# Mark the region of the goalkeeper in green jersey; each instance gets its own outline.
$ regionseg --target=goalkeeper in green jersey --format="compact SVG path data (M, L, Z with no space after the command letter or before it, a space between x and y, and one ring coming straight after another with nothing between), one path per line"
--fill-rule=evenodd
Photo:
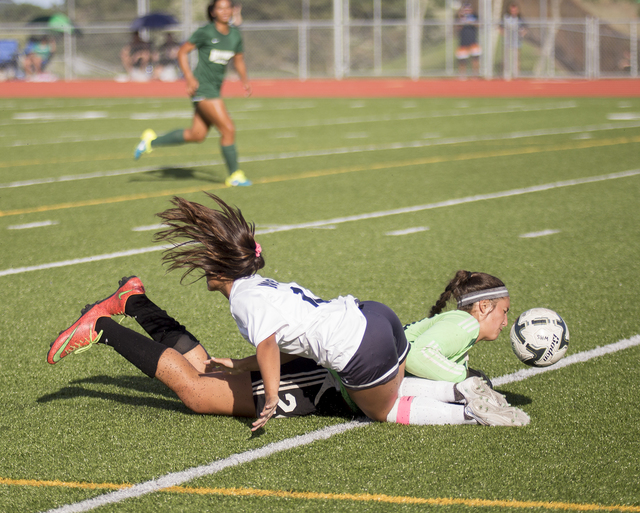
M449 283L431 310L428 318L405 326L405 334L412 347L406 363L407 374L438 381L461 382L473 375L483 378L491 386L489 379L480 371L468 368L468 351L479 341L496 339L507 324L507 316L510 306L509 293L503 282L497 278L485 273L460 270ZM457 300L457 309L441 313L450 299Z
M243 44L239 29L229 24L233 14L233 3L229 0L212 0L208 7L207 12L210 23L196 30L186 42L182 44L178 53L178 62L186 80L188 94L192 99L195 109L191 128L174 130L158 137L151 128L144 131L133 155L136 159L158 147L163 146L203 142L212 126L219 130L221 151L228 170L228 175L225 181L227 186L247 186L252 184L238 167L238 160L235 142L235 126L220 95L220 91L228 63L231 59L245 89L246 97L252 93L243 55ZM192 73L189 65L188 54L198 49L198 64Z

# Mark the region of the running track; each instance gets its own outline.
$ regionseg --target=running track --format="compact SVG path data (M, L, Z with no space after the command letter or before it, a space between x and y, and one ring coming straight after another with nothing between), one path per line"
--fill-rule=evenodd
M455 79L428 80L386 79L306 80L281 79L277 80L252 80L253 96L261 98L278 97L298 98L307 97L348 98L381 97L640 97L640 79L580 80L471 80L463 81ZM181 81L166 83L157 81L144 83L105 81L88 81L26 82L16 81L0 82L0 98L36 98L53 97L68 98L91 97L135 97L186 98L185 83ZM236 81L226 81L223 90L223 97L243 97L242 85Z

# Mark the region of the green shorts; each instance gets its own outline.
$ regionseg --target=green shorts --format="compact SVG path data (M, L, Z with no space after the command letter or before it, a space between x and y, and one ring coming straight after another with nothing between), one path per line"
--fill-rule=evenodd
M192 101L194 105L203 100L208 99L220 98L221 83L201 83L199 87L193 96Z

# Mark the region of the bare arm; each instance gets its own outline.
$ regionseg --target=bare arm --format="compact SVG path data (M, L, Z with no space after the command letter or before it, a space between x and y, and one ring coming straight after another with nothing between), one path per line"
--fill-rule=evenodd
M181 45L178 54L178 64L184 76L185 77L188 95L192 96L199 87L199 83L193 74L189 65L188 54L196 48L194 44L187 41Z
M239 53L234 56L234 66L240 78L245 90L245 96L249 97L252 93L251 85L248 78L246 65L243 54Z
M266 423L275 413L279 400L278 393L280 381L280 352L276 341L275 334L262 341L257 347L256 354L263 381L265 393L265 405L258 419L252 425L252 432L264 427Z

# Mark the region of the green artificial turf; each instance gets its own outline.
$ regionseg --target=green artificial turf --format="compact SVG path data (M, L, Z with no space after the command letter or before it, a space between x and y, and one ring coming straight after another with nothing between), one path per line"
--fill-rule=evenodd
M225 173L214 132L202 145L160 148L134 162L133 149L141 132L150 126L159 133L190 124L188 101L148 99L0 100L0 283L3 291L0 354L0 510L10 512L44 511L110 492L108 488L73 488L70 483L131 485L201 465L351 420L331 417L270 420L263 433L251 436L250 420L192 414L161 382L151 380L105 345L51 366L46 363L46 351L58 332L76 320L82 307L113 293L121 276L140 275L151 298L186 325L213 355L238 357L251 354L251 347L239 336L224 297L207 292L203 282L181 286L179 273L166 274L157 250L121 257L120 253L154 246L152 230L132 230L159 223L154 214L168 208L173 194L211 204L201 190L207 190L240 207L247 218L255 222L267 265L262 274L279 280L299 282L324 298L345 294L386 302L406 324L424 317L457 269L489 272L503 279L511 293L510 323L522 311L539 306L557 310L567 322L571 335L568 356L639 335L640 175L617 176L612 174L638 170L640 123L615 120L616 115L640 111L639 99L256 99L227 101L236 125L241 167L255 184L248 188L223 188ZM527 410L533 421L525 428L450 426L425 427L373 424L181 484L184 492L162 491L98 508L101 512L227 511L501 511L579 509L579 505L625 506L640 512L640 410L637 405L640 350L637 346L500 387L512 404ZM470 353L471 364L495 378L526 368L512 355L507 330L496 341L479 343ZM520 236L547 230L553 234L529 238ZM261 491L302 493L277 497ZM231 495L234 488L250 489L244 496Z

